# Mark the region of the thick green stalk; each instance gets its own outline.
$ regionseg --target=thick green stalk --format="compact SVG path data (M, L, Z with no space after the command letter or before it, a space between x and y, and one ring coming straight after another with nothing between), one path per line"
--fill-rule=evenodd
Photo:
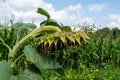
M61 32L60 28L53 26L43 26L33 31L21 39L13 48L10 54L9 53L9 58L14 58L15 55L17 51L24 42L25 44L25 40L26 41L30 38L34 36L34 35L43 31L50 31Z

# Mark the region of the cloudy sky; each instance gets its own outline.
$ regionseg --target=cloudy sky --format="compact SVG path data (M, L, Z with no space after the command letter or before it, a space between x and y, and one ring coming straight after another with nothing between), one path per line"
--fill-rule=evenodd
M85 23L94 23L102 26L99 26L100 28L104 26L109 26L111 28L117 27L120 28L120 1L118 0L0 0L0 23L2 23L6 20L9 20L13 14L15 18L15 21L17 21L21 20L25 22L30 22L34 21L35 23L35 24L39 25L40 22L46 19L46 18L36 13L37 8L40 7L44 8L45 9L50 13L51 17L52 18L60 22L61 23L68 25L72 25L71 26L75 24L87 22Z

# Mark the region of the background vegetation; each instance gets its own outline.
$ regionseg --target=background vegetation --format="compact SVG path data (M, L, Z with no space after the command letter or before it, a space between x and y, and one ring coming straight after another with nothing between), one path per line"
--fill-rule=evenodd
M66 49L62 49L54 52L52 52L51 56L57 60L57 61L61 63L65 70L65 76L61 78L61 76L60 75L54 74L50 76L48 76L48 80L52 80L52 78L55 78L55 80L75 80L118 80L120 79L119 75L120 77L120 30L117 28L110 29L107 27L106 27L102 29L98 29L97 31L93 32L88 32L88 34L90 38L86 43L82 45L72 46ZM55 76L57 75L57 77Z

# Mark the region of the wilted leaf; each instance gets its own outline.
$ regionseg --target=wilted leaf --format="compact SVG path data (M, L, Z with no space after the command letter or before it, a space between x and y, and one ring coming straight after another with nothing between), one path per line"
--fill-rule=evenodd
M44 41L44 47L47 45L48 41L46 38Z
M75 36L74 37L75 39L78 43L80 46L80 37L77 33L73 35Z
M46 38L45 37L47 36L41 36L43 37L36 38L35 41L34 45L37 46L41 44L42 43L44 43L44 41Z
M75 43L75 39L73 33L69 33L67 36L67 37L71 42Z
M60 34L60 38L63 43L67 42L66 41L66 38L65 33L61 33L63 34Z
M54 37L54 41L55 47L56 47L59 40L59 37Z
M85 32L86 31L82 30L77 33L80 35L80 38L81 36L86 43L87 39L89 39L89 38Z
M47 38L49 44L49 48L51 46L54 40L54 39L53 35L48 35Z

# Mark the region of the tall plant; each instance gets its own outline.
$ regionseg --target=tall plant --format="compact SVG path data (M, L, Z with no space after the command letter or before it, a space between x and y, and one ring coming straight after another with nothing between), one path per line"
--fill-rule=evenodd
M54 45L55 48L59 46L60 45L65 45L70 44L74 45L77 44L81 44L81 41L79 40L85 41L89 38L83 30L78 31L76 32L72 32L70 28L71 27L65 26L61 26L61 27L50 24L42 25L38 28L32 31L28 31L31 29L31 26L28 24L25 25L21 27L18 27L19 24L16 24L17 26L16 28L14 24L14 27L12 28L11 26L10 29L8 31L14 30L17 31L17 37L15 45L14 45L11 47L7 44L5 42L1 37L0 39L2 44L8 48L9 50L8 56L8 60L4 62L0 62L0 79L3 80L38 80L43 80L42 76L41 75L41 70L56 69L61 69L62 71L62 67L54 60L50 58L46 55L41 53L40 51L39 54L36 50L36 47L41 46L42 46L41 49L47 48L51 48ZM25 56L28 62L27 64L26 62L26 68L21 71L19 71L20 69L16 67L16 65L21 58L21 57ZM50 16L47 11L39 7L37 12L41 14L46 16L48 21L50 18ZM22 54L17 56L17 59L16 56L17 55L19 50L23 44L26 44L25 48L24 46L23 52ZM28 34L27 34L20 38L19 33L20 35L19 31L24 31L22 30L27 30ZM25 42L32 38L34 41L34 43L30 44ZM32 26L33 30L34 28ZM57 21L56 23L58 24ZM15 72L18 71L20 72ZM27 27L28 26L30 27ZM7 77L4 77L5 76Z

